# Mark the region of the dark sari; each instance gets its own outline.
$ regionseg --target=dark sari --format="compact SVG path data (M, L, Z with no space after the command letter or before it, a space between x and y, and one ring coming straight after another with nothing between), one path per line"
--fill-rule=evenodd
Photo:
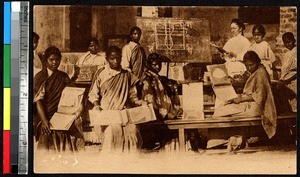
M140 44L138 44L133 48L132 53L132 54L129 65L134 75L136 76L141 80L144 70L144 64L146 57L145 50L144 52L143 46L142 48Z
M82 133L82 129L80 125L82 120L76 119L74 123L71 127L69 131L53 131L49 134L42 134L41 129L41 124L42 124L36 109L36 101L34 104L34 133L35 137L38 142L38 149L55 150L68 150L72 151L78 149L80 143L80 139L83 139ZM50 77L48 77L47 69L45 68L35 75L34 80L34 98L41 92L41 88L44 88L45 92L44 98L41 100L45 114L49 121L57 110L58 106L62 93L62 92L69 82L70 80L67 74L63 72L58 70L54 71Z

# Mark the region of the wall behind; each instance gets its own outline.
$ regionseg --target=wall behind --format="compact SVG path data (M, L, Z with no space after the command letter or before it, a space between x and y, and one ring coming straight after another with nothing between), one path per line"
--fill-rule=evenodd
M42 52L50 45L54 45L58 47L63 51L70 51L70 24L70 20L69 16L70 12L70 6L34 6L34 29L40 36L40 42L38 48L37 47L38 52ZM120 35L128 35L131 27L136 25L136 21L138 12L138 7L132 6L91 6L92 12L91 19L84 19L87 20L91 20L91 28L86 32L91 34L91 36L98 38L100 42L104 42L107 36ZM189 19L192 18L203 18L209 21L210 34L211 38L220 37L221 44L226 42L231 37L230 28L230 21L234 18L238 18L238 7L218 6L200 6L180 7L176 6L172 8L173 18ZM284 51L281 39L281 35L286 31L296 32L297 23L296 22L296 9L288 7L281 7L280 16L280 33L279 30L279 24L265 25L267 33L265 40L269 42L273 50L278 52L277 56L279 59ZM252 24L246 24L245 36L250 40L252 39Z
M40 37L39 44L38 48L36 50L39 52L44 52L47 47L51 45L54 45L60 49L66 50L69 49L70 39L70 31L69 10L70 6L34 6L33 21L34 22L33 27L33 31L37 32L38 33Z

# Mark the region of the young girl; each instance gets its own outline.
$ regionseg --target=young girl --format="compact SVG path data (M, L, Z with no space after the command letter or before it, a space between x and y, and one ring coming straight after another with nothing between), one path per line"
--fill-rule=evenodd
M266 68L272 80L273 75L272 66L272 65L276 59L274 54L270 47L269 43L263 40L264 37L266 33L265 30L264 26L260 24L255 24L252 30L252 32L253 38L255 42L250 46L249 50L256 52L261 60L261 62Z
M65 88L70 82L70 80L67 73L58 70L61 60L62 56L60 51L56 46L48 47L44 53L43 58L45 63L45 67L39 72L35 75L34 80L34 106L35 110L34 117L34 133L35 137L38 142L37 147L38 150L55 151L75 151L84 150L84 142L82 132L82 127L81 120L82 119L78 118L82 111L82 105L79 110L75 113L77 117L72 125L68 131L50 130L51 125L50 121L54 114L57 112L62 93Z
M293 92L292 97L291 97L287 95L284 95L290 97L289 101L293 111L296 112L297 110L297 103L296 99L297 89L297 52L296 41L294 36L292 32L287 32L283 34L282 39L284 45L288 50L284 55L283 57L281 71L281 76L279 80L281 84L285 85Z

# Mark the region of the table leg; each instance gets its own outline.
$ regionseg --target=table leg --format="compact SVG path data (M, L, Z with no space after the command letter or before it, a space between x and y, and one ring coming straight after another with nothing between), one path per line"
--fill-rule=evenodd
M184 128L180 128L178 129L179 135L179 150L181 151L185 151L185 141Z

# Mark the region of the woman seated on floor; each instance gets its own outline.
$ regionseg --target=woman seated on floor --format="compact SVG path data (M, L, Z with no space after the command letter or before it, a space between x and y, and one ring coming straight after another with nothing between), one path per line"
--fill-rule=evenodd
M214 117L225 116L231 116L229 115L240 116L253 117L262 116L262 124L265 131L268 137L271 138L275 135L277 118L273 95L271 90L270 79L269 75L265 67L261 63L261 61L257 54L253 51L249 51L244 54L243 61L247 69L249 76L245 84L242 94L239 94L237 98L230 100L223 105L215 109Z

